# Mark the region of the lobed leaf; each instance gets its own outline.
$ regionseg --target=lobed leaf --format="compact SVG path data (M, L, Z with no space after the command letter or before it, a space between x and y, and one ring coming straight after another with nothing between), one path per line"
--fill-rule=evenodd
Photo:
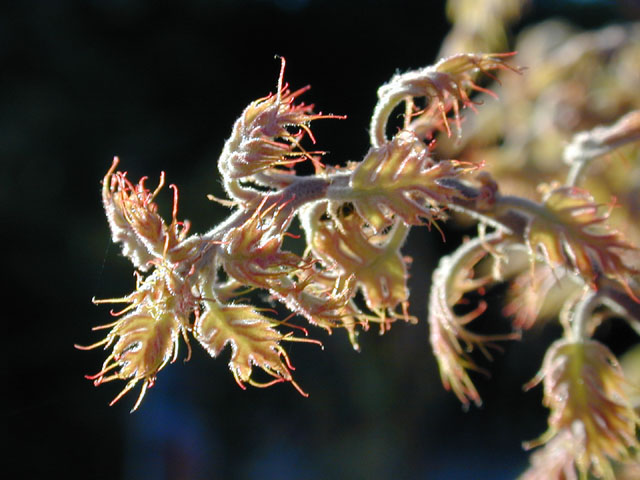
M408 302L409 293L406 283L408 277L405 260L399 251L408 231L404 225L397 224L392 232L388 234L384 241L375 244L363 233L361 217L352 214L341 218L338 223L332 221L316 222L314 230L311 234L310 243L314 252L328 264L335 264L341 275L354 276L358 285L362 290L368 307L373 310L387 309L394 310L398 304Z
M544 382L544 404L551 409L548 430L538 439L525 445L529 448L564 437L564 448L569 448L577 468L584 477L590 470L600 478L611 480L615 478L610 460L623 461L629 458L631 449L639 450L640 446L636 433L640 420L632 408L626 394L627 381L614 355L602 344L593 340L582 341L563 339L555 342L546 353L540 373L525 388L530 388L540 382Z
M276 379L273 383L280 381L290 381L299 389L293 380L291 374L291 367L286 353L280 343L284 340L292 340L291 336L283 335L273 328L276 322L257 312L252 306L244 305L220 305L210 302L196 321L194 327L194 334L196 338L213 357L217 357L226 346L230 344L232 352L229 366L238 384L244 388L244 383L249 383L256 386L266 386L255 382L252 378L253 367L257 366Z
M242 284L266 289L277 288L278 283L294 271L301 267L304 263L300 257L294 253L281 250L284 233L294 214L276 199L266 206L267 197L256 207L254 213L238 228L231 229L223 236L220 258L221 263L227 274Z
M124 255L130 258L135 267L144 271L148 270L151 263L159 259L164 259L176 263L184 260L192 254L192 246L187 237L189 226L189 221L177 221L178 192L175 186L171 185L174 191L174 202L171 222L168 226L158 212L158 205L153 201L164 185L164 173L162 173L157 188L152 192L145 187L146 176L142 178L135 185L126 178L126 173L114 171L120 160L116 157L103 180L102 196L103 204L114 242L122 244Z
M96 386L113 380L129 380L122 392L111 402L112 406L139 382L143 381L141 391L132 411L136 410L140 404L148 388L154 385L157 373L172 359L177 357L179 334L184 332L182 323L174 313L156 310L143 306L128 315L117 322L103 343L110 344L115 341L112 352L105 361L102 369L98 374L86 377L93 380ZM120 369L114 373L108 373L116 369Z
M480 407L482 401L468 374L468 370L484 371L477 366L470 357L470 352L477 347L487 358L491 359L488 349L494 341L520 338L517 334L494 335L482 335L471 332L465 326L485 311L486 303L482 302L473 310L463 315L459 315L454 312L454 307L461 302L464 294L486 285L492 279L488 277L473 279L473 268L487 253L485 248L492 240L477 238L462 246L450 256L442 257L438 266L434 272L428 306L428 319L430 330L430 342L437 360L443 384L447 390L451 389L464 405L468 406L471 401Z
M513 316L513 324L516 329L528 330L538 322L555 317L559 314L565 304L576 296L580 291L582 285L565 272L560 272L549 265L541 262L536 264L533 270L525 269L512 280L507 295L507 301L502 313L507 316Z
M284 304L293 312L304 317L311 324L323 328L330 333L336 328L344 328L347 332L354 349L358 350L355 327L359 324L365 324L367 319L361 320L364 316L353 302L356 288L355 276L335 276L313 268L309 268L296 273L296 279L289 279L289 284L282 283L276 288L271 288L271 293L276 299Z
M419 225L436 220L442 215L441 205L451 201L457 190L447 186L443 179L460 177L475 167L453 160L444 160L436 163L430 158L428 148L409 131L401 131L388 143L380 147L372 148L361 163L356 167L351 177L350 186L353 191L353 202L358 213L378 232L393 223L393 217L397 216L410 225Z
M531 251L541 250L551 267L561 265L574 270L593 286L598 276L603 275L620 280L626 287L629 275L640 273L637 269L625 262L621 254L625 251L638 251L636 247L625 241L621 233L611 228L608 223L609 211L602 213L603 206L595 203L593 198L587 191L574 187L559 187L549 191L543 200L544 212L532 218L525 232L526 241ZM628 293L633 296L631 290L627 287Z
M442 59L434 65L421 69L396 75L386 84L379 88L378 93L379 99L373 114L370 129L371 142L373 146L380 146L386 143L386 128L388 119L395 107L402 102L417 97L425 97L432 103L416 121L417 129L429 137L431 130L424 125L438 126L442 123L450 136L451 134L447 115L452 109L459 135L461 131L460 106L474 108L474 103L470 100L467 91L474 90L496 95L492 92L474 83L474 75L479 71L494 79L490 71L501 70L509 70L519 73L521 70L506 63L504 59L514 54L457 54Z
M242 179L257 180L256 174L263 172L272 174L275 167L290 167L307 159L312 161L317 171L323 170L317 155L324 152L308 152L299 144L305 136L309 136L314 144L315 140L309 126L312 121L325 118L345 118L337 115L325 115L313 112L314 106L296 102L298 97L308 90L308 86L292 92L283 81L285 62L282 58L281 69L276 93L257 100L249 104L235 123L230 137L226 142L222 153L218 161L218 167L224 180L227 191L236 200L243 199L251 189L236 182Z

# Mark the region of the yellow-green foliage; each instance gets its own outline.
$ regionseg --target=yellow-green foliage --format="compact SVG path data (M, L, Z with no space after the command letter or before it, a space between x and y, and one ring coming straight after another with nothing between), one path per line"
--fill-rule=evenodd
M134 411L161 370L178 356L179 344L193 339L215 358L229 345L232 351L229 367L239 385L267 386L287 381L304 394L294 379L285 343L295 341L314 343L300 319L327 330L344 329L356 349L358 332L377 322L383 334L397 319L414 323L407 284L410 262L401 251L410 228L428 226L443 230L445 222L469 218L478 223L478 235L441 260L434 273L429 300L430 341L444 383L465 405L482 403L470 373L478 369L468 352L477 347L487 356L494 342L526 338L523 331L551 318L560 320L565 332L549 349L539 375L531 385L544 383L544 404L551 409L548 431L527 447L540 446L524 479L615 478L638 468L638 360L628 360L629 377L608 348L592 338L596 327L609 316L623 318L640 334L640 25L612 26L596 32L578 32L557 21L528 28L515 41L518 53L477 53L506 49L508 24L520 16L524 2L516 0L450 1L448 9L455 24L443 47L443 58L432 66L398 74L380 88L370 124L370 148L360 160L329 168L321 162L322 152L305 148L314 120L339 117L320 114L298 100L307 89L291 91L284 82L284 59L275 92L251 103L237 120L217 162L228 199L218 201L231 208L227 218L207 233L191 234L188 221L178 221L178 189L172 185L174 204L170 222L161 218L155 201L165 181L151 192L143 179L134 184L119 170L117 158L103 179L103 201L112 236L138 271L135 292L109 301L127 303L103 340L94 345L113 348L101 371L90 377L96 385L117 379L127 383L114 402L137 385L142 385ZM485 301L469 307L464 315L457 309L469 300L467 295L508 281L510 287L504 313L513 317L513 332L477 335L470 324L487 309ZM259 289L292 313L283 320L274 311L250 304L246 293ZM302 225L307 247L305 253L289 251L285 242L296 219ZM389 122L404 105L402 127L389 133ZM314 174L301 176L295 168L299 162L311 162ZM267 374L267 382L255 380L259 369Z

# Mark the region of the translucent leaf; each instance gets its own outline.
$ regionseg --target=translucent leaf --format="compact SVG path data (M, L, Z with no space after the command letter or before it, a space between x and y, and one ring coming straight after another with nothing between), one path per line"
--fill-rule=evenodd
M115 403L139 382L143 382L141 391L133 410L137 409L143 398L148 387L153 386L157 374L167 363L171 359L177 355L179 335L182 330L182 324L176 316L169 312L165 313L143 307L119 320L102 343L109 345L115 340L112 353L107 358L102 369L98 374L86 378L93 379L96 386L113 380L129 380L126 386L111 404ZM117 372L107 375L110 371L120 368Z
M557 316L565 303L575 297L581 290L581 285L565 272L554 271L550 265L538 262L533 271L526 269L514 278L507 293L507 301L503 311L504 315L513 317L513 325L518 329L528 330L537 322L546 320Z
M310 268L297 272L295 281L289 278L289 285L282 283L280 288L270 290L275 298L284 304L293 312L306 318L310 324L323 328L330 333L336 328L343 328L347 330L351 342L355 349L358 349L355 332L356 325L364 323L361 319L363 316L352 300L356 289L355 277L334 276L325 272Z
M511 57L513 53L504 54L457 54L442 59L432 66L395 75L388 83L379 88L378 93L379 100L375 108L370 128L372 145L380 146L386 143L386 128L388 119L395 107L403 101L418 97L425 97L432 103L417 120L418 130L429 135L432 129L424 126L443 124L449 134L451 134L447 115L452 109L459 136L461 131L460 106L474 108L474 104L469 97L468 91L473 90L485 92L495 96L492 92L474 83L474 77L477 72L482 72L492 78L491 70L508 70L520 72L518 68L512 66L504 61L504 57Z
M227 274L242 284L266 289L279 288L281 282L291 273L302 266L302 259L296 254L281 250L284 233L294 213L287 210L285 205L279 204L276 198L270 205L266 205L267 200L266 196L262 203L257 206L253 214L246 222L237 228L229 229L223 238L220 259Z
M636 269L623 260L622 253L626 251L637 251L637 248L626 242L621 233L612 229L608 223L609 211L603 211L603 206L596 203L587 191L573 187L561 187L552 190L545 195L544 202L545 213L533 217L525 233L528 244L532 251L540 249L549 263L553 266L561 265L575 270L589 283L594 284L598 276L602 274L619 280L626 286L626 276L637 273ZM627 286L628 293L633 295Z
M526 386L530 388L540 382L544 382L544 404L551 409L549 428L540 438L525 445L529 448L548 442L557 437L570 437L565 447L570 448L577 469L584 475L591 470L598 478L615 479L610 460L624 460L628 458L630 450L640 448L636 432L640 420L633 410L626 394L627 381L614 355L601 343L591 340L578 341L563 339L555 342L546 353L542 368L534 380Z
M112 352L107 358L100 373L86 377L93 380L96 386L113 380L129 380L125 387L112 403L116 402L139 382L143 382L141 391L133 410L137 409L143 398L148 387L152 386L158 373L170 359L175 359L178 352L179 337L181 334L191 352L186 332L190 329L189 320L191 314L197 307L197 302L192 294L190 287L183 279L165 267L161 265L143 280L138 273L137 287L134 292L122 298L97 300L93 303L125 303L130 304L120 311L111 314L117 316L127 314L112 324L94 328L96 330L111 329L102 341L88 347L75 346L82 350L92 349L100 346L107 348L113 345ZM116 373L109 373L117 369Z
M153 201L164 185L164 173L161 174L159 183L153 193L145 187L146 176L142 178L135 185L126 178L126 173L115 171L119 161L117 156L103 180L102 200L114 242L122 244L124 255L130 258L135 267L144 271L148 270L151 262L156 259L165 259L171 262L179 262L189 257L192 252L190 243L186 241L189 228L189 221L181 222L177 220L178 190L173 184L174 198L172 221L168 226L158 212L158 205Z
M298 97L308 90L308 86L291 92L283 80L285 61L281 59L282 63L277 92L250 103L235 123L230 137L226 142L218 163L219 170L225 181L243 179L279 166L289 167L306 159L311 160L318 171L323 167L315 154L324 152L308 152L299 144L307 134L313 143L316 143L308 125L314 120L326 118L345 118L341 116L317 114L313 112L314 106L296 102ZM245 188L237 184L227 192L234 196Z
M517 334L493 335L479 335L465 327L486 310L486 303L482 302L473 310L463 315L459 315L454 312L454 307L461 302L464 294L486 285L491 280L489 277L473 279L474 266L486 255L485 245L490 241L477 238L463 245L451 255L443 257L434 273L428 305L428 318L430 330L430 342L437 360L443 384L447 390L451 389L462 403L466 406L472 401L479 406L483 402L468 374L468 370L484 371L477 366L471 358L470 353L476 346L487 358L492 359L487 347L493 346L491 342L519 338Z
M391 141L380 147L373 147L353 172L350 184L353 191L354 204L358 213L378 232L392 223L394 214L410 225L420 225L437 219L442 214L439 205L445 204L457 191L441 181L446 178L458 177L471 170L471 167L454 160L444 160L436 163L430 158L428 148L409 131L402 131Z
M352 214L340 219L339 226L332 221L318 222L310 243L315 253L324 258L328 264L335 263L340 272L347 276L354 275L358 285L362 288L368 307L374 310L383 309L393 309L399 304L408 301L407 274L405 262L400 252L400 248L406 236L407 230L403 225L396 225L395 229L382 242L374 243L363 234L362 221L359 216Z
M291 376L291 366L287 356L280 342L286 339L291 340L290 336L283 335L273 328L275 322L256 311L253 307L245 305L230 305L222 306L212 303L208 303L204 311L195 322L194 333L197 339L213 357L218 356L226 345L230 345L232 351L229 366L237 382L241 387L246 382L256 386L264 386L281 381L290 381L298 388ZM275 377L275 381L267 384L259 384L251 378L254 365Z

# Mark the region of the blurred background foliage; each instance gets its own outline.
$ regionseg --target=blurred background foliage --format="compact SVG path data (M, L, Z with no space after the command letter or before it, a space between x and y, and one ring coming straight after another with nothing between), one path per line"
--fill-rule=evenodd
M522 394L521 387L537 371L546 347L558 332L553 325L528 333L522 343L507 345L490 366L492 379L476 381L485 406L464 413L454 396L442 389L423 320L418 326L397 325L382 338L374 331L361 335L361 353L353 353L345 334L321 335L325 350L302 344L289 347L298 382L311 396L306 400L286 386L241 391L227 371L228 352L215 361L197 347L188 365L180 360L164 370L138 412L129 416L132 398L107 408L121 386L112 384L95 390L83 375L98 371L104 352L78 352L73 343L90 344L99 338L89 328L109 322L108 308L91 305L91 297L106 298L127 293L134 282L128 262L111 242L99 199L99 182L116 154L133 180L148 174L153 181L162 169L181 190L181 217L191 219L194 231L203 231L222 219L226 209L206 200L206 193L223 196L215 162L234 121L248 102L275 90L280 54L288 60L286 78L294 88L311 83L314 88L303 98L325 113L347 114L348 120L318 122L313 131L328 163L362 159L368 148L368 123L378 87L394 73L434 63L449 27L444 2L425 0L185 0L180 2L133 0L3 1L0 13L0 158L4 167L0 187L5 246L5 318L9 326L6 345L8 471L10 478L177 479L387 479L512 479L528 465L519 443L536 437L546 426L540 390ZM458 157L480 146L491 170L519 191L521 178L546 180L562 164L557 148L576 131L609 121L631 101L638 108L638 83L625 84L638 68L638 26L601 30L609 24L637 20L640 10L636 1L559 1L531 1L522 18L501 34L513 49L519 31L517 63L530 67L524 75L505 80L501 103L490 100L465 122L465 144L440 146ZM438 232L415 229L404 252L411 257L412 313L424 320L428 282L437 259L473 230L452 226L443 245ZM615 74L607 74L579 59L584 68L548 73L567 65L573 32L586 28L612 32L599 52ZM622 322L605 324L598 335L621 354L636 340ZM478 330L505 331L509 323L499 315L504 289L488 294L495 307L478 324ZM613 80L629 91L631 100L624 96L584 102L591 89ZM521 103L555 74L563 79L541 104ZM524 137L509 137L501 128L519 114L531 120ZM631 50L613 54L606 48L624 32L635 35ZM473 127L494 125L503 148L495 150ZM532 24L553 18L543 34ZM167 193L159 202L168 214L170 197ZM522 143L536 145L522 155Z

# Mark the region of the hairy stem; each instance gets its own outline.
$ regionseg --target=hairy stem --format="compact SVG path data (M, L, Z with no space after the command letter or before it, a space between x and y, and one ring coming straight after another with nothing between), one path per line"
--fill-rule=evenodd
M572 314L570 328L570 336L572 341L583 341L589 337L588 326L589 323L592 318L595 308L601 304L601 294L585 285L586 290L582 297L574 307Z
M591 161L611 152L625 145L640 141L640 110L636 110L625 115L612 125L597 127L589 131L581 132L574 136L571 143L564 149L564 161L571 166L565 183L569 186L577 185Z

